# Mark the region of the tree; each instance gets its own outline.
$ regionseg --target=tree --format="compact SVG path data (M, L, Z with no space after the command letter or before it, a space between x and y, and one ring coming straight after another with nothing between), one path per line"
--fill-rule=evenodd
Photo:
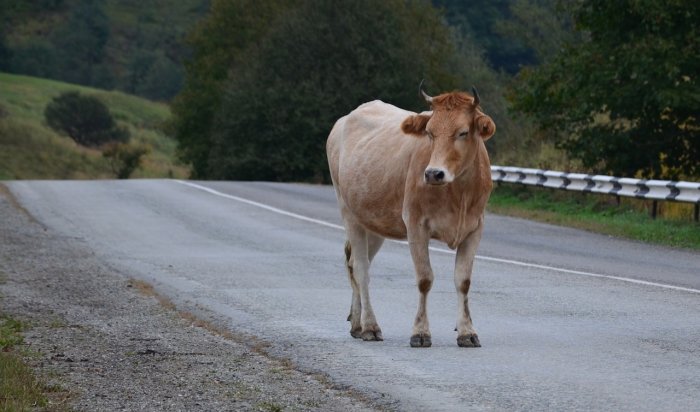
M252 45L256 45L268 30L275 18L289 7L294 5L296 1L274 0L213 0L209 14L193 30L188 36L187 43L192 49L192 55L185 65L186 72L184 88L172 102L173 120L169 127L177 140L179 157L192 165L192 177L202 178L207 176L209 155L214 116L220 109L224 85L229 76L236 77L240 66L244 63L243 53Z
M225 93L212 130L211 146L208 151L207 177L225 179L302 180L328 181L325 141L335 121L362 103L377 98L407 109L426 110L425 104L417 96L417 86L421 78L428 78L435 90L449 90L458 86L458 79L450 73L449 66L455 51L450 32L435 9L428 3L421 1L388 0L381 2L366 0L343 2L328 0L305 0L278 20L263 39L259 47L246 53L245 67L226 83Z
M78 92L66 92L54 98L46 107L44 113L47 124L53 129L70 137L78 144L89 147L96 147L108 142L116 142L127 141L129 137L128 130L117 125L107 107L96 97L82 95Z
M511 97L514 109L534 117L541 129L552 134L560 146L594 172L618 175L677 179L682 176L700 177L700 85L698 81L700 70L700 3L688 0L626 0L613 2L602 0L583 0L573 14L577 29L586 36L585 41L567 44L563 51L543 66L523 71Z
M431 0L436 7L444 8L448 23L458 29L464 37L470 39L484 51L484 55L491 67L497 70L502 70L513 76L522 66L536 63L536 58L534 50L521 41L521 33L514 35L507 32L501 32L498 27L502 21L509 21L513 18L511 10L513 0Z
M573 41L573 31L570 13L565 12L561 0L512 0L510 4L510 18L497 20L494 25L494 30L508 42L515 42L525 48L533 51L536 59L518 62L519 65L530 65L545 62L558 53L566 42Z
M149 52L141 51L134 56L128 68L128 75L124 85L127 92L152 99L161 101L166 100L177 94L180 90L182 86L183 73L181 67L167 57L161 52Z
M0 71L6 71L10 69L10 62L12 54L11 50L7 47L5 38L4 34L0 31Z
M53 32L51 41L57 55L54 64L52 77L73 83L97 86L107 88L112 85L111 75L106 66L102 64L105 56L105 46L110 34L109 21L103 10L101 0L83 0L72 9L68 19Z
M57 58L57 53L53 46L49 43L44 41L36 41L29 44L18 47L10 50L10 59L8 63L8 71L38 77L50 77L55 75L55 71Z
M104 61L104 49L109 36L109 22L102 8L102 0L81 0L70 7L65 19L54 19L60 23L50 30L36 30L42 34L30 34L33 30L22 32L21 41L15 39L14 44L8 43L8 48L11 53L11 59L4 65L8 71L40 77L47 77L80 84L92 85L107 88L111 87L113 76ZM6 30L11 31L13 26L20 27L28 20L38 15L58 13L64 6L64 0L39 0L35 1L16 1L9 9L0 11L0 23L6 22L8 29L0 26L0 32Z

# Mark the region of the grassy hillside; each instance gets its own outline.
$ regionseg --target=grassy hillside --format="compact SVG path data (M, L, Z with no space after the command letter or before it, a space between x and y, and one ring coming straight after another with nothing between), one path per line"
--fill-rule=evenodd
M165 105L119 92L112 92L43 79L0 73L0 179L72 179L113 178L114 174L99 150L81 147L65 136L61 136L44 124L43 112L46 105L52 98L66 91L76 90L84 94L97 96L106 104L119 124L127 127L131 133L131 142L148 146L152 150L145 156L141 166L131 177L186 177L189 173L187 168L174 162L176 142L168 137L160 130L162 125L170 116L169 108Z

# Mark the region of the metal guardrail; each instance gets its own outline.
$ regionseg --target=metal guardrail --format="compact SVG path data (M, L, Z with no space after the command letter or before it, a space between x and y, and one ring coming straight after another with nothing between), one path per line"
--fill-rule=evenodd
M492 180L498 182L513 183L573 191L588 192L653 200L652 218L656 216L656 204L658 200L695 203L694 220L698 221L700 206L700 183L696 182L653 180L614 177L610 176L573 173L526 168L495 166L491 166Z

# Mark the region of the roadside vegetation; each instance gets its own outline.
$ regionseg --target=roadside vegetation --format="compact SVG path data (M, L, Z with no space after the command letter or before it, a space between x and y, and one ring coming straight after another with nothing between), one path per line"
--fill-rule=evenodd
M114 178L124 174L122 161L115 162L115 157L128 158L132 149L142 152L140 166L132 169L131 177L173 177L182 178L188 175L188 168L175 160L176 142L163 132L163 126L171 114L167 105L118 92L107 91L55 81L24 76L0 73L0 179L73 179ZM58 133L46 124L45 109L53 99L66 92L75 92L98 99L108 108L117 125L131 136L129 149L105 151L103 147L84 147L69 137Z
M494 189L488 205L489 212L571 227L628 239L669 246L700 250L700 224L693 221L693 205L683 203L659 202L659 217L652 219L649 214L651 201L627 198L620 198L619 205L615 197L596 194L558 191L550 189L504 184Z
M11 411L28 411L47 406L47 399L44 395L45 387L35 378L30 369L23 361L21 356L17 349L22 342L21 332L26 328L23 323L0 313L0 412Z

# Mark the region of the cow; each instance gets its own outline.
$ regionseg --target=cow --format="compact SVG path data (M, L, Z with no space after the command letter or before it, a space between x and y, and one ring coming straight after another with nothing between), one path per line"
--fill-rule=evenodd
M369 291L369 267L385 239L407 239L415 269L419 300L410 343L410 347L431 347L431 336L426 309L427 296L432 286L434 277L429 258L429 241L434 239L444 242L456 252L454 279L458 299L457 342L460 347L481 347L480 341L471 321L468 300L473 263L484 225L484 212L492 187L489 159L485 143L495 132L496 126L492 119L480 110L480 98L474 87L471 94L455 91L432 97L424 92L421 83L419 93L431 107L431 111L417 113L404 110L378 100L363 104L336 122L327 140L326 147L331 176L346 231L345 262L352 289L352 298L349 318L351 336L366 341L382 341L383 337L371 305Z

